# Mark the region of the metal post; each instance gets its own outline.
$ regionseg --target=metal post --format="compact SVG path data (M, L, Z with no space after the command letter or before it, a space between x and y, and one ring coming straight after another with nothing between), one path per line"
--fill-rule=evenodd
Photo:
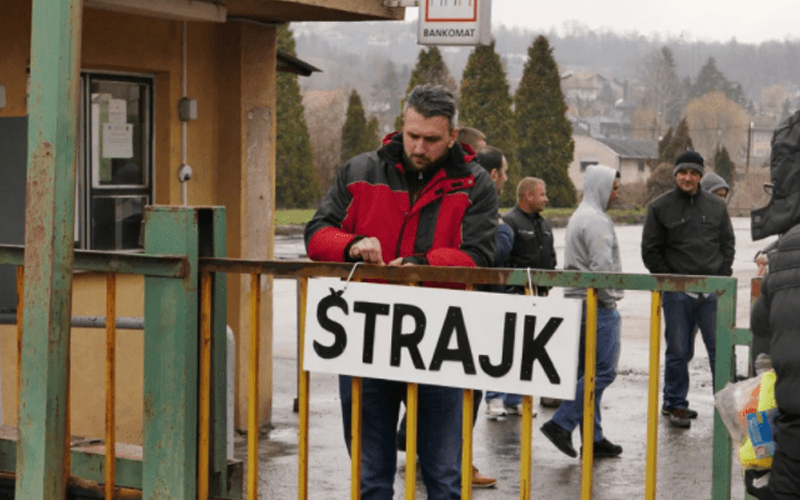
M144 454L142 485L144 499L196 500L197 494L197 482L198 348L198 228L197 211L190 208L169 206L153 206L146 209L145 248L147 253L170 255L186 255L189 263L189 273L184 280L149 276L145 278L144 399L143 446Z
M731 279L725 288L718 290L715 372L714 377L714 392L721 390L729 381L733 381L735 373L733 336L736 316L736 281ZM713 460L712 499L729 499L731 494L731 481L732 447L731 438L721 418L719 411L715 411L713 441Z
M66 497L68 449L67 402L73 250L77 123L78 73L80 65L80 43L82 12L82 0L33 0L31 24L31 79L29 105L27 194L25 246L24 332L20 376L19 433L15 495L18 500L56 500Z

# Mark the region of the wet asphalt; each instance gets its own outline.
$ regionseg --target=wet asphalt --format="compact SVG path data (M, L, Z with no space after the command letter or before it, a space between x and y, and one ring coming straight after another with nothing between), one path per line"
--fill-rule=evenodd
M645 498L646 449L650 296L648 292L626 292L626 297L619 304L622 321L622 342L617 380L605 391L601 409L605 437L623 447L623 454L616 458L597 459L594 464L592 498L599 500ZM296 291L294 280L275 280L274 285L275 316L273 347L274 357L273 420L259 440L259 499L284 499L298 498L298 415L294 412L297 393ZM714 399L710 369L705 349L698 336L694 360L690 363L691 386L689 396L690 406L700 413L689 429L678 429L670 426L666 418L658 414L657 475L657 499L705 500L711 498ZM310 388L309 471L309 499L350 499L350 464L344 443L336 376L312 372ZM473 499L520 499L521 416L510 416L491 421L485 414L485 401L481 406L474 432L474 463L482 473L499 479L495 488L473 490ZM532 499L581 499L581 460L563 455L541 433L540 426L550 418L555 409L541 407L535 397L534 433L532 439ZM733 221L737 239L737 256L734 265L734 277L738 277L737 327L749 327L749 280L755 275L754 253L770 241L751 242L749 235L749 219L737 219ZM638 253L642 226L617 227L623 258L623 272L646 273ZM298 236L276 237L275 258L292 259L304 258L303 242ZM734 458L732 465L731 499L744 499L739 463ZM405 453L399 452L394 498L404 498L404 475ZM236 455L240 460L246 457L246 437L236 436ZM563 258L564 229L556 229L556 251L559 259ZM737 350L739 373L746 373L746 350ZM426 499L424 486L418 473L416 499ZM580 437L577 431L573 435L573 445L580 447Z

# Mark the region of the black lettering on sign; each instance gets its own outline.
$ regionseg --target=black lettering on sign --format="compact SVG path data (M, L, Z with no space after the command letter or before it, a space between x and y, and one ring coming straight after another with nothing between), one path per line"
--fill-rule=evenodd
M505 316L502 350L502 357L499 365L492 365L488 355L483 354L479 356L479 362L482 369L486 374L492 377L497 378L505 376L510 370L513 364L514 344L517 314L508 311Z
M388 304L367 302L354 302L354 313L365 313L364 334L362 360L365 364L373 364L376 320L377 315L388 315L390 309Z
M341 324L331 319L328 315L328 309L335 307L341 309L346 316L348 313L348 306L346 301L342 296L343 290L335 291L330 288L331 294L320 301L317 308L317 319L321 327L333 334L334 340L332 345L326 346L314 339L313 346L316 353L323 359L331 359L337 357L343 353L347 343L347 338L345 329Z
M408 349L410 355L415 368L425 371L425 366L420 353L418 345L423 338L426 325L426 318L423 311L419 308L415 306L407 304L395 304L393 314L390 365L396 367L400 366L401 352L402 347ZM413 331L409 333L402 333L403 318L406 316L411 317L415 323Z
M536 316L525 316L524 323L522 361L520 379L524 381L532 381L533 361L538 360L551 384L560 384L560 377L549 356L546 351L545 346L563 321L563 318L551 318L534 340L534 335L536 320Z
M436 347L429 367L430 371L436 371L440 370L443 361L461 361L465 374L474 375L476 371L471 349L461 309L460 307L449 306ZM448 348L454 331L456 335L456 346L453 350Z

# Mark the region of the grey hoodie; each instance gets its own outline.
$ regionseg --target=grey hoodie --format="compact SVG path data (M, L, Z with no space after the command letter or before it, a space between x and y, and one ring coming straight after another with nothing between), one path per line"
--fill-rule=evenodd
M729 193L730 189L728 184L725 179L718 175L712 172L708 172L701 178L700 185L702 189L710 193L715 194L715 191L721 188L725 188Z
M594 165L587 168L584 178L584 191L583 200L571 217L567 226L564 270L588 272L609 272L622 273L619 245L611 218L605 213L616 176L616 171L610 167L599 165ZM616 301L623 297L623 291L614 289L598 289L599 306L608 309L616 307ZM583 288L565 288L564 297L584 298L587 290Z

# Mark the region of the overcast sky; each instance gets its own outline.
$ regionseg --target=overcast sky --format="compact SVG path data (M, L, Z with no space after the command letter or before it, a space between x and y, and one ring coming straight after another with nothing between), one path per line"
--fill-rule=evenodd
M688 41L713 41L726 42L735 37L739 43L758 43L770 40L800 40L800 23L798 23L800 8L799 0L614 0L610 1L594 0L559 0L546 2L535 0L492 0L492 23L509 27L516 26L537 31L548 31L554 27L559 34L564 34L564 26L577 23L595 31L612 31L619 34L635 31L644 36L682 37ZM406 8L406 20L417 19L419 8Z

